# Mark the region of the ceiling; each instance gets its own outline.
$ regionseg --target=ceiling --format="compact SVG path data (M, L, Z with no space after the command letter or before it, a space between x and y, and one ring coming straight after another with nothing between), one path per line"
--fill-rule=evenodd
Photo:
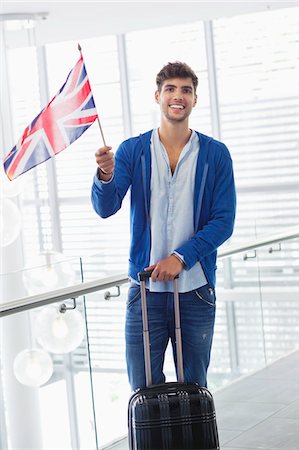
M0 0L0 12L2 20L12 19L14 14L41 14L36 26L36 35L37 43L41 44L59 41L88 38L94 36L113 34L118 34L141 29L158 27L199 20L206 20L214 18L225 17L259 11L295 6L297 2L280 2L272 1L268 2L258 1L221 2L213 1L206 2L196 1L191 2L185 1L178 2L166 1L137 2L119 1L115 2L89 1L20 1Z

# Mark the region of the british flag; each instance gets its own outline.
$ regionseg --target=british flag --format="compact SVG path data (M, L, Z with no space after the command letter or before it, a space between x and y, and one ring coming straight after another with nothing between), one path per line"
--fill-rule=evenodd
M98 117L82 54L80 58L69 74L65 83L56 95L25 130L22 136L16 145L4 159L4 169L9 179L12 180L30 169L54 156L67 147L84 133Z

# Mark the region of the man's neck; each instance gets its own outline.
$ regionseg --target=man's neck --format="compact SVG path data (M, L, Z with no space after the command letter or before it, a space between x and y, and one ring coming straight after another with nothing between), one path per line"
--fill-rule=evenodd
M173 124L168 122L167 123L161 122L159 129L159 136L162 143L167 146L171 148L178 148L182 149L186 144L190 138L192 132L189 127L188 122L176 123Z

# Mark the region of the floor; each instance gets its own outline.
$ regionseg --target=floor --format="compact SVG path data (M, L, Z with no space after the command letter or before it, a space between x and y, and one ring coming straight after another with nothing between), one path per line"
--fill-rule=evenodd
M214 394L221 449L230 450L256 450L260 449L269 450L299 450L299 350L281 359L270 366L235 382L228 387L219 391ZM124 439L104 450L128 450L127 439Z

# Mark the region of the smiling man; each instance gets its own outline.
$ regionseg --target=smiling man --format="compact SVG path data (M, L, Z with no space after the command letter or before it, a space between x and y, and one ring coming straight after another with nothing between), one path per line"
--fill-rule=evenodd
M131 188L131 242L129 264L129 274L131 285L128 294L126 321L126 352L128 376L132 389L146 386L145 377L140 290L138 282L138 272L148 269L154 269L148 285L147 297L153 384L164 383L163 367L166 348L170 339L176 361L172 279L179 273L179 286L185 381L207 386L207 373L214 329L216 301L215 292L215 279L217 248L232 234L235 215L235 192L232 162L229 152L224 144L189 128L189 117L197 101L198 77L186 63L174 62L164 66L156 77L157 89L154 100L160 105L161 117L159 128L129 139L121 144L114 157L111 147L102 147L95 154L98 167L92 188L92 201L95 211L103 218L109 217L119 210L126 192Z

